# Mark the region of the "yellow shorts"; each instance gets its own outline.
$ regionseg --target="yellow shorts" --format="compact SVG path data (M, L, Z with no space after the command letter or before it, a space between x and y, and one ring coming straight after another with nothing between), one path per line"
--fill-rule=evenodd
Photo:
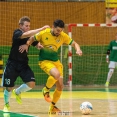
M56 61L43 60L45 61L40 61L39 64L40 68L44 71L49 75L50 75L50 70L53 68L57 68L60 73L60 75L63 79L63 66L59 60L55 62Z

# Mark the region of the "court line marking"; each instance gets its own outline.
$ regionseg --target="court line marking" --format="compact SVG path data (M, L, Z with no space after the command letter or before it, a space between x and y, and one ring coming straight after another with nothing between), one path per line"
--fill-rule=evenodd
M10 111L11 112L3 112L3 110L0 110L1 112L6 113L17 114L24 115L32 117L40 117L38 116L37 116L26 114L14 112Z

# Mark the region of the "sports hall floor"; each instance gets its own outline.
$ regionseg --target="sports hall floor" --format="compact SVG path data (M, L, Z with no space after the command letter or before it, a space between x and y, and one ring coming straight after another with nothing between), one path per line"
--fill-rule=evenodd
M45 101L43 98L42 92L40 91L34 92L30 92L22 93L22 98L23 104L19 106L15 100L15 98L13 94L12 97L10 101L11 108L11 112L9 113L3 113L3 111L2 110L4 105L3 100L3 93L1 90L0 95L0 117L65 117L63 116L68 117L117 117L117 87L111 87L107 88L101 87L78 87L71 91L67 90L63 91L61 98L57 104L57 108L58 106L62 111L63 112L59 115L48 115L48 111L49 103L45 102ZM82 115L79 108L81 103L85 101L88 101L92 103L93 107L93 110L91 114L89 115ZM53 93L53 91L51 91L51 96Z

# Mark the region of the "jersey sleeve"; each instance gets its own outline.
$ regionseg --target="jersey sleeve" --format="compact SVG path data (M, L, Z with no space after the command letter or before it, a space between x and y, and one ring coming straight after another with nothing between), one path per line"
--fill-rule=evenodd
M38 33L34 35L35 41L40 41L42 37L42 36L45 32L45 30L41 31Z
M65 32L64 35L64 44L71 45L73 41L73 39L71 39Z
M20 39L21 35L22 37L23 32L21 30L18 30L14 31L14 33L13 37L15 37L12 39Z

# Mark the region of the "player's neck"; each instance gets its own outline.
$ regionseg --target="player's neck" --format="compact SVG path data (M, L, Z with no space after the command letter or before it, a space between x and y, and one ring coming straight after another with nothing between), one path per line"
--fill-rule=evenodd
M56 36L52 30L50 31L53 36L57 37L59 36Z
M20 27L19 29L23 32L24 32Z
M51 29L50 31L53 36L55 36L55 35Z

